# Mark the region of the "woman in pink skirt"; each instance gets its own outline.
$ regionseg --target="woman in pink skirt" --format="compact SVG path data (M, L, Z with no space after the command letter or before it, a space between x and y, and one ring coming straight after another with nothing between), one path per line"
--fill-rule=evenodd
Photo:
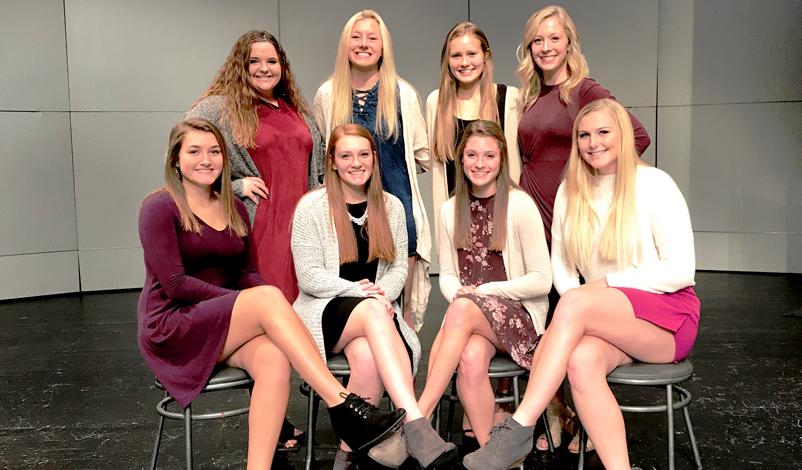
M561 296L552 322L542 337L534 356L530 378L523 401L514 415L493 430L489 444L464 458L464 466L470 470L505 469L531 452L534 425L567 373L579 416L606 469L613 470L630 469L623 416L605 378L617 366L635 361L670 364L688 356L697 334L700 304L694 292L695 259L692 228L686 202L673 180L665 172L642 163L637 156L632 125L625 109L613 100L603 99L588 104L579 113L573 127L571 153L563 181L557 193L552 231L552 263L554 284ZM580 286L580 274L587 282Z

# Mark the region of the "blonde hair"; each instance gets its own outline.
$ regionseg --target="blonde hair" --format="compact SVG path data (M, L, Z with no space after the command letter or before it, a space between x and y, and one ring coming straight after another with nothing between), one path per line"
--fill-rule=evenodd
M572 146L565 174L566 196L567 201L566 220L563 229L566 259L583 272L590 264L596 246L601 260L615 261L619 268L629 265L641 252L641 248L636 201L636 177L638 165L643 164L635 149L633 128L627 111L616 101L609 99L600 99L590 103L580 110L574 123L572 134ZM594 112L605 112L613 119L620 131L621 140L610 212L606 224L597 231L598 216L592 206L592 181L597 171L583 159L578 147L578 130L581 119Z
M369 247L368 262L377 259L388 262L393 261L396 257L395 246L388 220L385 202L385 195L382 188L378 157L375 143L369 131L363 127L355 124L343 124L333 129L328 143L325 167L325 183L330 215L333 220L338 241L340 264L358 261L357 240L352 226L342 190L342 181L334 166L336 144L344 136L356 136L364 138L369 142L373 155L373 167L370 179L367 185L367 219L362 229L367 231Z
M181 219L181 226L186 231L200 234L201 228L199 221L190 208L182 181L179 165L179 157L180 151L187 134L194 131L199 132L207 132L213 134L219 146L223 160L223 167L221 173L212 185L212 197L220 200L224 211L228 229L233 231L240 237L246 236L248 230L237 209L231 187L231 175L227 150L223 136L215 125L205 119L197 118L191 118L178 123L171 129L164 171L165 189L171 196L178 208Z
M284 49L273 35L266 31L251 30L241 35L235 43L212 83L197 101L212 95L221 95L227 97L227 107L222 116L222 121L230 125L235 143L241 147L250 148L255 146L254 137L258 127L257 103L260 97L250 84L248 70L252 44L266 42L275 47L281 69L281 78L273 91L275 98L281 98L296 110L301 116L308 115L308 107L299 90Z
M531 45L541 24L549 18L554 17L558 19L562 25L568 40L568 48L566 60L568 78L559 84L561 101L567 105L572 101L571 93L589 74L587 62L581 51L579 34L568 12L563 7L551 5L541 9L534 13L528 20L524 28L523 39L517 50L519 65L516 72L522 84L520 94L522 109L527 110L536 102L544 79L542 70L534 62L531 51Z
M378 136L396 138L400 134L398 129L397 90L398 78L396 70L390 33L386 25L378 13L372 10L362 10L351 17L345 25L341 33L338 45L334 72L331 77L332 83L332 127L352 122L352 114L353 104L351 80L351 65L349 57L349 50L350 38L354 25L361 20L372 20L378 23L382 39L382 54L379 60L378 99L376 120L374 132Z
M480 83L480 106L479 119L489 120L498 122L499 118L496 100L496 89L493 80L493 60L489 42L484 32L471 22L461 22L454 26L447 34L441 53L440 85L431 146L437 159L442 162L449 160L455 161L456 117L458 82L451 72L449 67L450 45L452 40L468 35L475 37L479 42L485 58L484 68Z
M464 172L463 161L465 147L469 138L475 136L482 136L494 138L498 142L500 153L500 165L499 172L496 178L496 192L494 200L493 223L490 245L490 250L503 251L506 243L507 217L509 194L510 190L518 187L512 180L509 173L508 150L505 136L499 124L493 121L483 120L477 120L468 125L457 148L457 155L455 177L455 186L454 243L457 248L467 249L471 243L470 182Z

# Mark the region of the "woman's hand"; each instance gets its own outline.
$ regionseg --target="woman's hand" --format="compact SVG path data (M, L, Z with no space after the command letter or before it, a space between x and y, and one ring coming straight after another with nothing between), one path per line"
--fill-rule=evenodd
M259 203L259 198L269 198L269 191L265 183L261 178L249 176L249 177L242 177L243 185L243 190L242 188L243 195L247 197L257 204Z
M376 284L372 282L367 279L363 279L359 281L359 283L363 290L370 296L373 294L378 294L384 297L385 293L384 290Z
M383 305L385 309L385 313L392 317L394 313L392 302L390 302L383 294L373 293L368 295L368 297L373 298L379 301Z
M475 294L476 292L477 287L473 285L467 285L460 287L456 293L455 292L454 298L455 298L460 295L469 294Z

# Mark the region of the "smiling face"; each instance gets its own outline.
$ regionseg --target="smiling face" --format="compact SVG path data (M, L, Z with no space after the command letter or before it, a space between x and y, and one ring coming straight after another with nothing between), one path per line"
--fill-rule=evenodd
M602 110L589 113L580 120L577 127L577 141L579 152L586 163L603 175L615 174L617 170L617 164L621 146L621 131L616 121L609 112Z
M567 69L567 58L570 45L564 26L557 17L547 17L540 25L530 46L532 57L536 65L542 72L548 84L557 84L568 78Z
M268 100L274 100L274 90L281 80L282 74L281 66L278 54L274 46L269 42L256 42L251 45L250 56L248 60L248 82L258 95Z
M468 138L464 147L462 160L464 173L470 184L472 194L479 197L487 197L496 193L496 182L501 166L501 152L499 143L495 137L480 135L475 135Z
M372 174L375 156L368 139L355 135L344 135L337 140L333 154L333 166L343 184L343 189L348 188L357 193L365 193L367 190L367 186Z
M183 184L201 187L205 189L211 187L215 181L219 178L223 168L223 156L221 147L213 133L204 131L190 130L185 135L179 151L177 165L180 171Z
M383 52L382 37L379 25L377 21L370 18L366 18L355 22L351 30L348 48L351 66L363 70L374 70L378 68L378 64Z
M471 34L466 34L450 40L448 48L448 61L450 73L455 79L460 87L469 87L477 83L481 78L484 71L485 57L480 40L475 36Z

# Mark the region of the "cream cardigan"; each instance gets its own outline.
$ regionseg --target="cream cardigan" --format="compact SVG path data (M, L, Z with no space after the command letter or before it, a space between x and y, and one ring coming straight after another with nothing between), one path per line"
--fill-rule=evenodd
M509 195L507 219L507 237L502 256L508 280L485 283L477 287L477 293L498 296L521 302L529 313L538 334L543 334L549 305L548 296L552 283L551 267L541 219L537 207L532 199L523 190L513 189ZM452 301L454 296L462 285L458 276L459 270L457 252L454 243L455 198L451 197L441 208L439 225L441 233L439 250L440 272L439 279L441 291L448 302Z
M510 175L513 182L518 183L521 172L521 162L517 139L518 125L520 117L519 90L515 87L507 86L504 113L504 131L507 143ZM447 177L444 164L434 154L432 149L431 161L433 186L432 190L433 202L433 209L437 215L441 206L449 197L448 192ZM428 140L432 142L434 133L434 125L439 94L439 90L434 90L429 95L426 101L426 115ZM439 246L439 225L435 229L435 246Z
M411 311L415 326L418 332L422 326L431 288L429 277L432 244L428 218L418 184L417 177L418 165L423 168L429 168L429 152L425 124L421 111L418 94L410 84L399 78L398 82L399 90L407 171L409 178L417 237L417 250L418 258L413 269L413 291L411 295ZM332 82L330 78L319 87L315 96L312 113L325 141L329 139L332 129Z

